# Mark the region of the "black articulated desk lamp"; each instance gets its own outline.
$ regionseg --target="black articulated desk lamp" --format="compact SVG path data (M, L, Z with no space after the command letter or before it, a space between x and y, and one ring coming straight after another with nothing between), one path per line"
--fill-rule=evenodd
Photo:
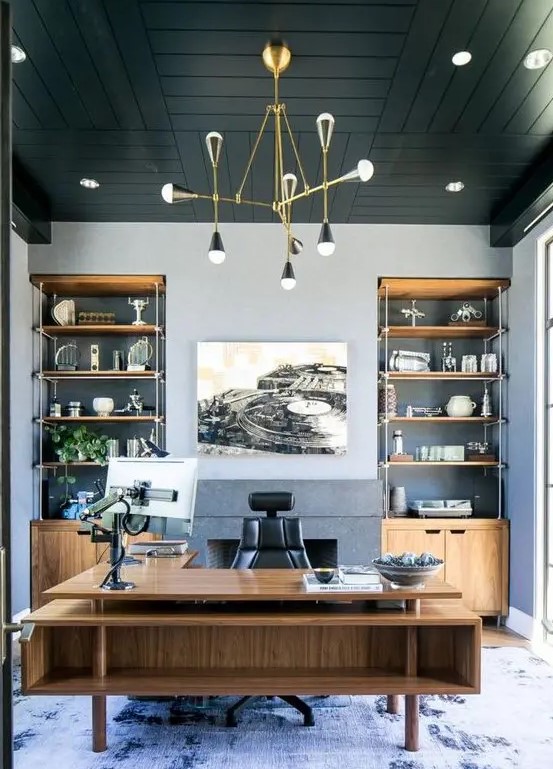
M197 459L191 458L118 458L110 459L107 480L107 493L105 497L87 508L80 516L82 521L91 525L93 529L78 532L90 535L93 542L110 542L110 567L99 587L106 590L131 590L135 584L121 579L121 568L124 564L125 552L122 541L123 532L134 535L147 531L160 531L160 523L164 532L169 519L179 519L178 523L181 533L191 534L194 513L197 476ZM110 525L106 525L103 515L112 509ZM102 517L102 524L96 523Z
M266 511L266 518L245 518L243 524L242 537L231 568L240 569L307 569L311 568L303 540L300 520L296 518L276 516L278 511L292 511L295 502L294 495L289 492L254 492L249 495L249 506L253 512ZM279 695L279 698L303 714L305 726L314 726L314 719L311 707L296 695ZM228 709L226 715L226 726L237 726L236 714L248 703L258 698L254 696L244 696Z

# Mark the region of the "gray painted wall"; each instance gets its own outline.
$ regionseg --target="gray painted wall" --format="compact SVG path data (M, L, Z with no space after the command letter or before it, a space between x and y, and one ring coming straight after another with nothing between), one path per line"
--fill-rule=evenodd
M226 225L222 230L228 258L222 266L211 265L206 254L212 228L208 225L142 223L54 223L52 246L29 246L30 272L57 273L161 273L167 276L167 421L167 446L174 454L196 454L196 341L283 341L344 341L348 343L348 451L346 456L266 456L231 458L209 457L200 459L201 479L374 479L377 475L377 313L376 290L378 276L479 277L510 277L512 268L511 249L490 249L487 227L439 226L333 225L337 248L333 258L320 258L315 249L319 228L315 225L294 226L295 235L305 243L305 250L294 262L298 284L291 293L280 288L285 240L280 225Z
M553 214L546 218L513 249L513 278L510 296L510 327L511 371L509 387L510 412L508 463L509 462L509 486L508 496L511 521L511 554L510 605L531 616L536 617L534 572L536 508L535 485L536 463L536 357L535 316L537 291L545 291L545 285L537 285L537 258L536 239L553 227Z
M12 234L11 249L11 274L10 278L11 324L10 358L11 370L10 396L11 406L11 512L12 612L16 613L30 607L30 547L29 522L33 516L32 432L30 428L30 415L32 411L32 383L30 372L32 357L31 307L32 293L27 264L28 250L27 245L17 234Z
M458 276L493 277L511 276L511 249L490 249L487 227L440 226L340 225L333 227L337 247L333 258L319 257L315 248L319 228L315 225L298 225L293 230L306 246L295 265L298 284L291 293L280 288L285 240L280 225L226 225L222 230L228 260L218 267L209 262L206 255L211 231L210 225L142 223L54 223L52 246L34 245L29 247L30 272L136 273L157 272L167 275L167 378L167 446L174 454L195 454L196 383L195 360L197 341L316 340L348 342L348 454L342 458L329 456L212 458L201 459L200 478L375 478L377 467L376 444L376 329L377 319L376 288L378 275L454 277Z

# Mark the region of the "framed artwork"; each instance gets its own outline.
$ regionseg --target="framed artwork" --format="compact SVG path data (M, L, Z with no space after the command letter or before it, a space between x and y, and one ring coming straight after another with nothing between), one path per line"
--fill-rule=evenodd
M332 342L199 342L197 352L198 388L198 454L203 455L237 455L266 453L289 454L345 454L347 446L347 344Z

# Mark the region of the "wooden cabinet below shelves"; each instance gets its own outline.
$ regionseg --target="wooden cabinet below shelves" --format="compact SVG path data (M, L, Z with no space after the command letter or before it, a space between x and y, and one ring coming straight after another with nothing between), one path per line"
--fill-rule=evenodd
M445 567L442 571L442 578L462 591L464 605L483 616L506 616L508 612L508 576L509 534L508 521L493 519L432 519L389 518L382 521L382 551L398 553L409 551L419 553L426 551L444 559Z
M37 520L31 522L31 595L33 611L52 600L41 593L46 590L94 566L99 562L108 558L109 547L107 543L92 543L89 536L81 536L76 533L81 526L80 521L66 520ZM137 538L158 539L158 535L146 533Z

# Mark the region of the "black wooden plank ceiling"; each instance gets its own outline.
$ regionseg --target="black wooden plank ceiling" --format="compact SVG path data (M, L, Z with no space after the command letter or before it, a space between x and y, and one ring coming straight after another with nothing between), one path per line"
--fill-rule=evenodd
M205 132L218 129L225 137L221 170L221 193L235 193L267 103L272 102L272 81L259 56L268 38L281 37L292 47L292 64L282 77L281 88L310 184L315 184L322 168L314 118L325 110L337 118L329 159L331 175L350 170L360 157L369 157L376 167L373 179L366 186L344 185L331 192L331 222L439 223L458 224L490 223L524 183L536 161L549 153L553 123L553 64L533 72L522 65L525 54L536 48L553 48L553 0L301 0L294 2L203 0L176 2L157 0L12 0L14 42L25 50L28 60L13 67L14 151L18 162L49 197L53 220L136 221L211 221L211 204L196 200L192 205L169 206L159 197L162 184L172 181L206 193L212 180L204 143ZM254 198L272 198L272 138L262 147L246 192ZM270 221L272 212L241 206L222 206L222 221ZM295 221L319 221L322 213L319 199L298 204ZM450 57L458 50L470 50L473 60L465 67L454 67ZM445 192L446 182L462 179L466 187L459 195ZM82 176L98 179L101 188L91 191L78 185Z

